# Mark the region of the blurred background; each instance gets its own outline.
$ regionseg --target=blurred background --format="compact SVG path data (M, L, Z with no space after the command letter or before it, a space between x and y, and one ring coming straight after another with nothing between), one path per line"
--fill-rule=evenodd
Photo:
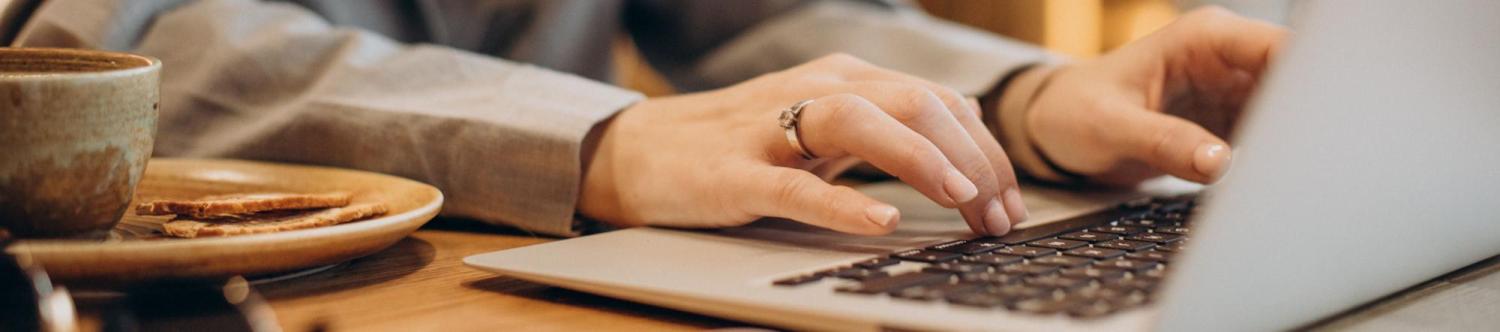
M1103 53L1146 35L1173 20L1181 13L1201 5L1211 4L1223 6L1244 15L1279 23L1285 23L1290 4L1282 0L913 0L916 4L935 16L1041 46L1053 51L1076 58L1089 58ZM628 39L622 38L616 43L614 59L620 84L651 96L667 95L676 92L638 56Z

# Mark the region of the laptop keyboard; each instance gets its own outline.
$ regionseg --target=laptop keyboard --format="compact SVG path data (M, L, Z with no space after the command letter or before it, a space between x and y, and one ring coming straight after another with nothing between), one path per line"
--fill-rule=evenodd
M1191 232L1187 220L1196 204L1195 194L1173 197L1145 198L1124 203L1115 208L1061 221L1014 231L1002 237L985 237L947 242L923 248L904 250L847 265L776 280L772 283L779 287L797 287L820 282L839 282L836 292L861 296L886 296L896 299L921 302L946 302L954 305L1046 315L1064 314L1082 318L1099 317L1151 303L1174 255L1182 250Z

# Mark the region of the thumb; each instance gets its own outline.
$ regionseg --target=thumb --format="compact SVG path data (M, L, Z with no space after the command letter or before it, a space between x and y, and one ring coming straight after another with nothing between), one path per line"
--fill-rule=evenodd
M1106 113L1116 125L1114 129L1106 131L1106 139L1116 151L1121 151L1131 158L1147 164L1164 172L1184 179L1201 183L1213 183L1229 168L1230 151L1227 143L1201 126L1182 118L1145 109L1137 109Z
M754 215L785 218L841 232L865 235L882 235L893 231L900 218L899 211L890 205L875 200L849 187L832 185L804 170L782 167L766 166L748 173L752 176L741 177L740 186L748 197L744 197L741 203Z

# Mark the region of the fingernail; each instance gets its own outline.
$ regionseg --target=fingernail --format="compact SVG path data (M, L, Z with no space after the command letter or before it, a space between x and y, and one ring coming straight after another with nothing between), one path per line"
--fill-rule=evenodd
M1009 187L1002 195L1004 202L1004 206L1012 221L1018 223L1026 221L1029 217L1029 212L1025 206L1023 199L1017 187Z
M869 221L883 227L887 227L896 221L899 217L899 211L894 207L887 205L874 205L866 208L866 216Z
M999 199L992 199L986 208L985 217L985 221L988 229L991 235L1002 235L1008 232L1011 226L1010 220Z
M968 202L976 197L978 193L977 187L964 175L955 169L949 169L944 182L944 190L949 197L955 204Z
M1230 151L1226 145L1214 143L1200 145L1195 152L1194 163L1194 169L1201 174L1209 178L1211 182L1216 181L1224 174L1230 160Z

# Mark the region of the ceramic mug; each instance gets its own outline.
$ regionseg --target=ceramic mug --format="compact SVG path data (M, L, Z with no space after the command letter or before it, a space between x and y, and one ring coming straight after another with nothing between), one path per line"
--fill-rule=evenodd
M160 60L145 56L92 50L28 48L0 48L0 231L21 238L88 237L105 234L123 217L152 152L158 109Z

